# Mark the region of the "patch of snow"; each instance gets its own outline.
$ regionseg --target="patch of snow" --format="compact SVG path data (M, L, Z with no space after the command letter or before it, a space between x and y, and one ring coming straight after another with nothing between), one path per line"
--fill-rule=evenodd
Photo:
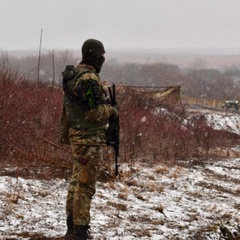
M238 134L240 134L240 120L239 115L229 115L211 114L206 114L205 116L208 121L209 126L211 126L216 130L224 130L232 132Z
M138 163L134 167L138 173L120 181L108 183L97 183L97 190L92 203L91 213L92 217L91 226L91 233L95 239L121 239L125 240L140 239L153 239L157 240L174 239L192 239L196 233L207 230L204 240L219 239L220 233L217 227L223 222L236 226L240 221L240 215L239 211L240 201L239 193L240 189L238 184L240 172L239 166L240 159L228 160L191 168L182 168L178 166L174 166L163 172L158 171L159 166L150 167ZM0 239L19 239L20 233L42 234L48 237L62 237L66 232L65 203L67 192L68 182L62 178L48 181L18 178L3 176L0 179L0 214L1 218L0 225ZM20 239L30 239L23 237Z

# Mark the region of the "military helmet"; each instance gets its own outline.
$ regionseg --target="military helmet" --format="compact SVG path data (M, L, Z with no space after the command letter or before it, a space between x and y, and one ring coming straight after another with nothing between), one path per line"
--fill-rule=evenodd
M89 39L85 41L82 46L82 63L90 64L90 65L94 66L97 72L99 73L105 60L105 57L102 55L106 52L105 51L103 44L99 40L93 39Z
M103 44L99 40L93 39L89 39L85 41L82 46L82 54L83 58L89 56L97 55L101 55L105 53L105 50Z

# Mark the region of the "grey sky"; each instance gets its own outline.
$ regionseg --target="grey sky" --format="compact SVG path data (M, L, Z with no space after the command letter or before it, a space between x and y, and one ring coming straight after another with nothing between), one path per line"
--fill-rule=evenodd
M3 50L13 50L37 49L39 45L41 28L43 31L43 38L42 47L52 49L79 49L83 41L89 38L96 38L104 42L105 47L110 49L125 48L205 48L209 47L214 48L240 48L240 0L0 0L0 48Z

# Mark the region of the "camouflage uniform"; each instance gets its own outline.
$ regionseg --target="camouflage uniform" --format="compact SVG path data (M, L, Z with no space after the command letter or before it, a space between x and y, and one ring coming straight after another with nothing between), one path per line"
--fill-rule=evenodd
M86 131L76 130L71 128L69 136L73 151L73 167L72 174L69 187L67 199L66 210L68 216L73 215L73 221L75 225L88 225L90 222L90 206L92 197L95 192L95 185L100 168L102 160L102 147L105 142L105 133L90 134Z
M66 211L67 215L73 222L75 226L88 226L90 222L90 207L93 195L95 194L95 188L97 177L99 173L103 158L103 149L106 145L106 127L110 116L117 114L117 110L106 102L106 96L101 85L99 74L101 68L101 64L96 63L89 58L85 61L93 64L86 64L83 57L83 60L76 69L76 71L81 74L76 78L67 82L68 88L74 96L79 96L79 102L74 101L67 96L66 91L64 97L64 109L66 112L67 121L70 126L69 133L69 139L72 147L73 155L73 168L69 186L66 204Z

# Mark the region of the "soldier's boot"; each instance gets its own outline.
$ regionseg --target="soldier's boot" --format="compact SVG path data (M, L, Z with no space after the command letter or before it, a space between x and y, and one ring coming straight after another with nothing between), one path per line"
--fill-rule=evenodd
M75 236L74 240L89 240L94 238L90 235L89 230L90 226L88 225L75 225L74 228L74 232Z
M66 219L67 225L67 231L64 237L64 240L73 240L74 238L74 230L73 217L74 216L70 215L68 216L67 217L67 221Z

